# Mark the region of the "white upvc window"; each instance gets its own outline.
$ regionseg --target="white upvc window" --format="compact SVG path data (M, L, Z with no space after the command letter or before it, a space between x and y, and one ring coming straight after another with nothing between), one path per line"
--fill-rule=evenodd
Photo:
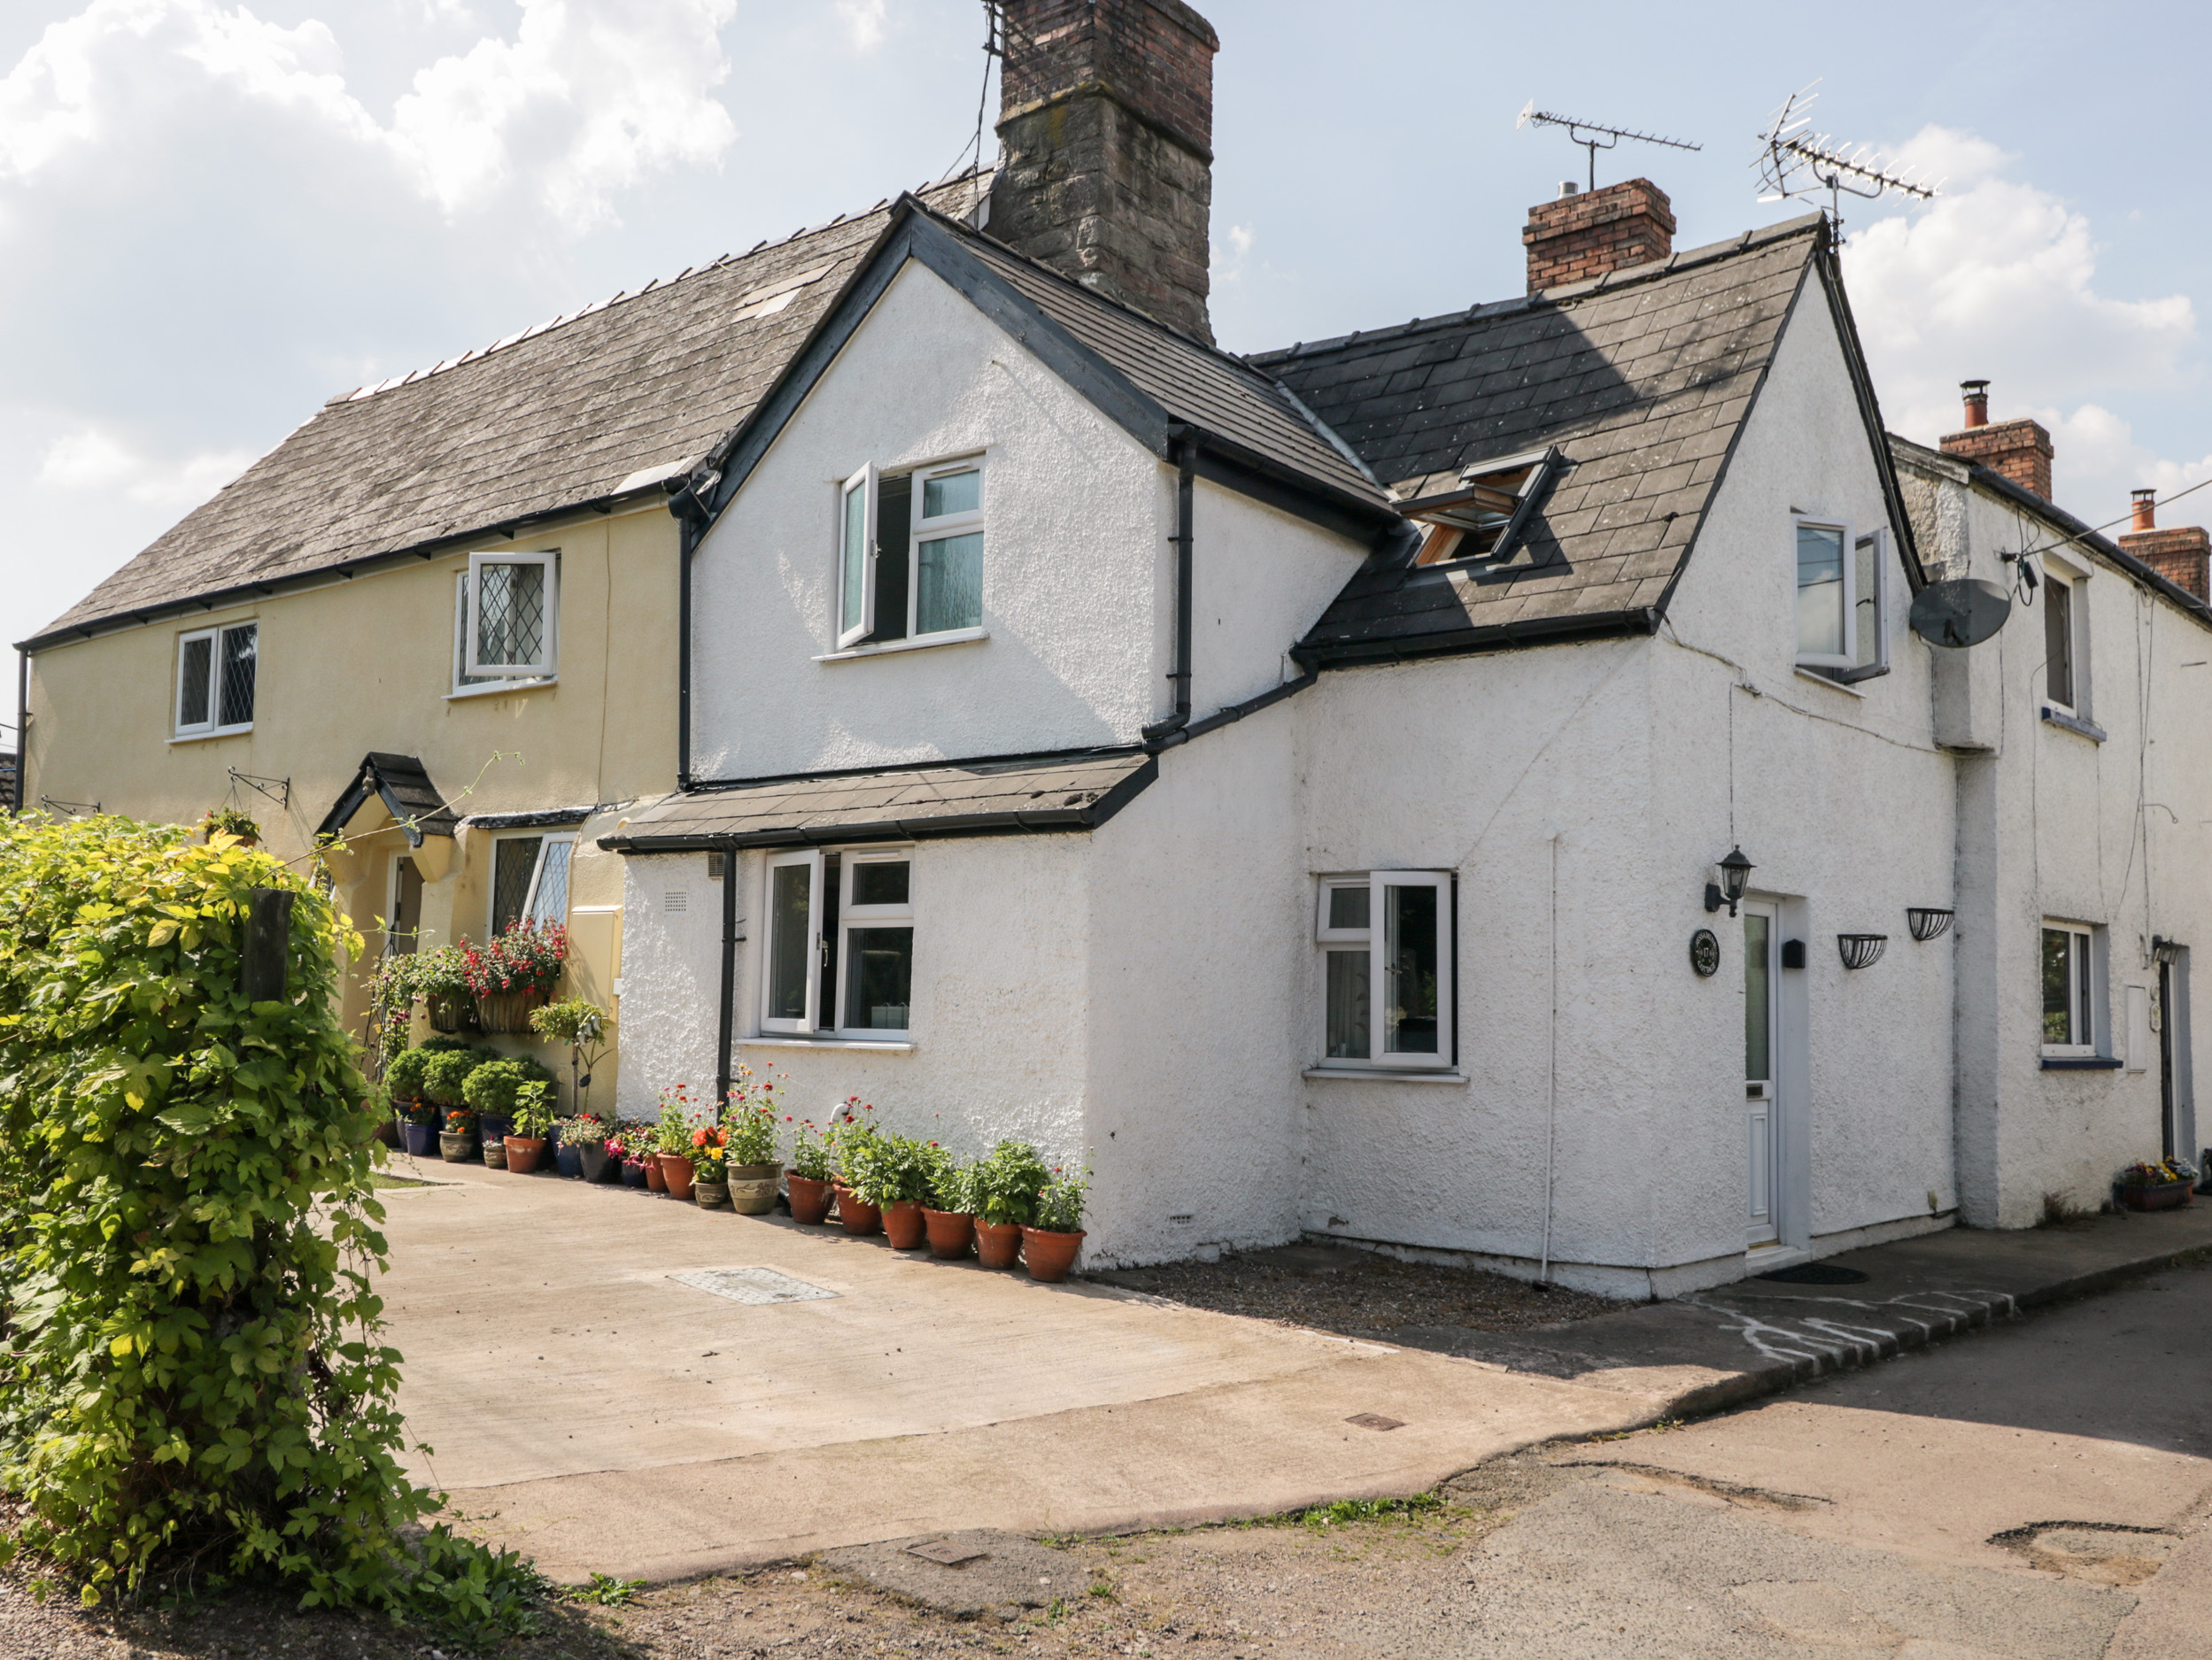
M2046 919L2042 927L2041 979L2044 1054L2056 1056L2086 1056L2097 1054L2095 930L2092 927Z
M1452 1065L1454 1008L1451 874L1444 871L1385 870L1324 877L1319 884L1317 940L1321 954L1323 1061L1324 1065L1435 1069Z
M488 934L494 938L525 918L543 925L567 923L569 872L576 837L573 832L501 835L493 841Z
M1886 614L1887 533L1882 529L1855 536L1848 523L1801 517L1795 521L1797 664L1838 680L1853 681L1885 672L1888 667Z
M835 640L839 651L870 643L977 637L981 629L984 534L984 463L978 456L893 473L881 473L871 462L839 486Z
M2045 558L2041 600L2044 610L2045 702L2055 711L2085 722L2092 718L2087 640L2087 583L2079 574L2069 570Z
M557 661L558 598L558 554L553 551L516 552L476 552L469 554L463 591L462 676L496 680L545 677L554 674Z
M771 855L766 861L765 884L762 1028L767 1032L808 1033L820 1030L821 963L823 934L821 924L824 858L819 850Z
M181 634L178 639L174 735L181 737L245 731L253 724L258 669L258 622L248 622Z
M841 852L811 850L771 855L767 861L763 911L768 920L763 941L762 1028L766 1032L845 1036L861 1039L904 1040L910 1028L914 955L913 860L910 847L868 848Z

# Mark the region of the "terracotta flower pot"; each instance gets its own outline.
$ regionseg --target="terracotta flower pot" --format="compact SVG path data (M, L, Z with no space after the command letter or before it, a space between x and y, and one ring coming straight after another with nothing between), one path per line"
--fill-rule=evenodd
M476 1143L473 1134L466 1131L460 1132L441 1131L438 1138L441 1157L447 1162L460 1162L468 1161L476 1155Z
M1014 1266L1021 1248L1023 1228L1017 1224L992 1224L978 1217L973 1225L978 1258L983 1267L992 1269L1006 1269Z
M883 1208L881 1213L882 1226L890 1246L896 1250L909 1250L921 1247L926 1241L926 1224L922 1208L917 1201L901 1201Z
M481 994L476 998L476 1010L478 1023L485 1032L503 1034L523 1034L529 1032L528 1015L539 999L535 990Z
M729 1183L696 1179L692 1185L693 1199L699 1208L708 1209L725 1209L731 1207Z
M507 1162L504 1138L488 1137L482 1143L482 1158L487 1168L504 1170Z
M2138 1211L2154 1211L2181 1207L2191 1203L2192 1185L2187 1180L2153 1185L2122 1185L2118 1190L2123 1205L2127 1208Z
M1023 1226L1021 1231L1025 1262L1032 1279L1046 1283L1058 1283L1065 1279L1086 1235L1082 1231L1064 1232Z
M509 1136L505 1140L507 1168L511 1173L526 1174L537 1170L547 1143L543 1138L530 1138Z
M848 1234L857 1236L871 1234L882 1231L882 1213L878 1207L864 1203L842 1184L836 1184L839 1222Z
M669 1195L679 1201L692 1199L693 1184L693 1165L689 1158L679 1154L661 1154L660 1166Z
M825 1220L834 1189L831 1183L793 1175L787 1179L793 1219L797 1223L818 1225Z
M663 1193L667 1193L667 1184L661 1165L661 1154L652 1153L646 1155L645 1161L646 1185L650 1192Z
M779 1162L727 1166L727 1181L731 1206L740 1215L763 1215L774 1210L778 1193L782 1168Z
M954 1261L966 1257L973 1247L975 1238L975 1217L970 1213L953 1213L924 1208L923 1212L930 1249L933 1256L940 1260Z

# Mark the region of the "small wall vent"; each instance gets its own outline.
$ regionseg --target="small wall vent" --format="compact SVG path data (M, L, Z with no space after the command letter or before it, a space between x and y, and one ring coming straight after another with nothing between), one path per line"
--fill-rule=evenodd
M688 889L671 889L664 891L662 907L664 914L684 913L688 911Z

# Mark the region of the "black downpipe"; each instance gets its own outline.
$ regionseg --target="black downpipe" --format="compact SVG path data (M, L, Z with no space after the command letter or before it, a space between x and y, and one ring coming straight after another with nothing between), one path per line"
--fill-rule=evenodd
M1141 728L1141 736L1150 745L1175 739L1189 723L1192 709L1191 693L1193 646L1194 528L1195 475L1192 441L1187 435L1177 437L1175 450L1178 469L1176 535L1172 538L1176 549L1177 621L1174 666L1169 676L1175 685L1174 711L1167 720Z
M678 497L670 506L679 513L680 544L678 738L678 790L689 790L692 779L692 560L699 538L698 521L678 505L684 499Z
M29 653L19 647L17 742L12 808L19 814L24 811L27 798L28 736L30 719L27 706L28 667Z
M733 1083L733 1008L735 953L737 939L736 852L733 848L708 856L721 860L723 888L719 1024L718 1073L715 1109L718 1117Z

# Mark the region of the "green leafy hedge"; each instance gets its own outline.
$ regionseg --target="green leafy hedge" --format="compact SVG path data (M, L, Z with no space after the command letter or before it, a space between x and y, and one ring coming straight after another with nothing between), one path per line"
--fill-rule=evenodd
M417 1524L436 1504L399 1467L398 1353L384 1344L371 1273L383 1266L383 1211L372 1196L369 1094L336 1011L336 960L361 944L327 901L268 855L222 838L195 847L183 831L107 817L61 823L0 816L0 1485L20 1502L18 1543L81 1587L84 1601L173 1573L289 1579L313 1602L455 1608L457 1587L514 1577L516 1563ZM241 948L254 887L294 892L284 1000L249 1004L241 984Z

